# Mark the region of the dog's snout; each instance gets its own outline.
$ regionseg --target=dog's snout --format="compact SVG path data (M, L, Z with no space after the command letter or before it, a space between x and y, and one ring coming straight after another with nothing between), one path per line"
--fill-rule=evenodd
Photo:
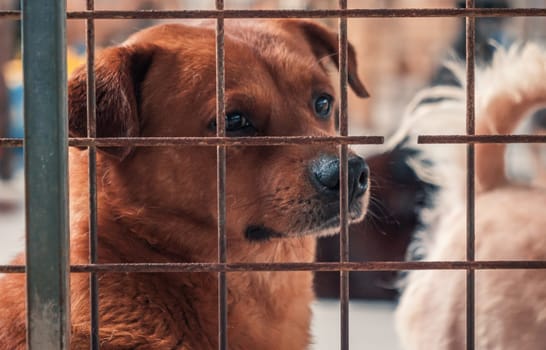
M313 182L319 193L326 196L339 196L340 170L340 162L337 157L325 156L321 156L312 166L312 172ZM363 195L367 189L368 183L369 168L364 160L357 156L352 156L348 161L348 188L349 200L351 201L355 198Z

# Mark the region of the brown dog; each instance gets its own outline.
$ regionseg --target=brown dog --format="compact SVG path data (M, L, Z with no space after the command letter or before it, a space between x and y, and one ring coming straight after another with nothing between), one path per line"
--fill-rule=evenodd
M216 167L215 147L102 148L98 155L99 263L166 262L217 262ZM226 182L228 262L311 262L315 255L316 235L335 233L339 225L339 164L336 145L309 145L274 147L229 147L227 153L227 178ZM97 132L99 137L174 136L215 136L215 33L211 24L201 26L163 25L138 32L121 46L107 49L97 57ZM296 19L237 23L227 20L225 32L227 136L335 135L334 91L321 58L337 56L337 35L312 22ZM217 347L217 279L215 273L100 273L100 349L212 349ZM229 349L304 349L309 343L310 303L313 297L311 272L239 272L228 274ZM70 156L71 263L86 263L88 255L88 214L87 151L71 149ZM23 349L25 341L24 275L10 275L2 279L0 286L0 345L2 349ZM89 348L90 326L87 274L74 274L71 279L72 349ZM350 220L361 220L367 204L368 169L362 158L350 154L349 163ZM85 70L81 69L69 80L70 135L85 136L86 114ZM353 47L349 51L349 82L360 97L367 94L357 75Z

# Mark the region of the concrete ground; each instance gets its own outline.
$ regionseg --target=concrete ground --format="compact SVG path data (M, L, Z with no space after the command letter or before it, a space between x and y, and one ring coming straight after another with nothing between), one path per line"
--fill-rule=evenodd
M349 316L349 348L356 350L401 350L394 328L393 315L395 304L391 302L363 301L357 301L355 300L350 302ZM340 303L336 300L319 299L313 306L314 315L312 327L312 333L314 337L314 344L309 350L333 350L340 349Z
M400 350L393 325L393 316L394 304L387 302L351 301L350 306L350 348L357 350ZM7 264L13 256L24 249L24 183L22 175L18 175L15 180L8 183L0 183L0 264ZM340 348L340 308L338 300L321 299L314 303L313 308L314 317L312 325L313 343L309 350L335 350Z
M9 182L4 182L0 181L0 264L5 264L9 262L13 256L24 249L24 232L25 228L24 207L24 177L20 174Z

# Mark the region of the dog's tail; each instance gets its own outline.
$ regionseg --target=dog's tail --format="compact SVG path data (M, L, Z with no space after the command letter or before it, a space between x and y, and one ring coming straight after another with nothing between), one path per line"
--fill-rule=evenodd
M509 134L513 132L523 118L530 116L532 111L546 105L546 51L535 44L527 44L523 46L514 46L507 50L499 49L495 55L490 67L482 71L477 78L484 83L479 85L480 91L476 98L476 134ZM477 190L484 191L493 189L507 182L505 170L505 144L477 144L475 148L476 156L476 172Z

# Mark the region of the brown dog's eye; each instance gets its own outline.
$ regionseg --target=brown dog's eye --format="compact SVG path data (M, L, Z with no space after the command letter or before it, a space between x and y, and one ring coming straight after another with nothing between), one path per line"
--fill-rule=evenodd
M226 115L226 131L238 131L245 128L250 127L252 127L251 123L248 120L243 114L238 112L234 112Z
M316 115L320 118L325 119L329 117L331 113L332 107L332 100L333 100L332 96L331 96L327 94L322 94L317 97L314 102L314 110Z
M243 133L249 130L254 130L253 126L250 122L245 116L245 115L239 112L233 112L227 114L225 118L225 124L227 132L236 133ZM212 120L208 127L212 130L216 130L216 120Z

